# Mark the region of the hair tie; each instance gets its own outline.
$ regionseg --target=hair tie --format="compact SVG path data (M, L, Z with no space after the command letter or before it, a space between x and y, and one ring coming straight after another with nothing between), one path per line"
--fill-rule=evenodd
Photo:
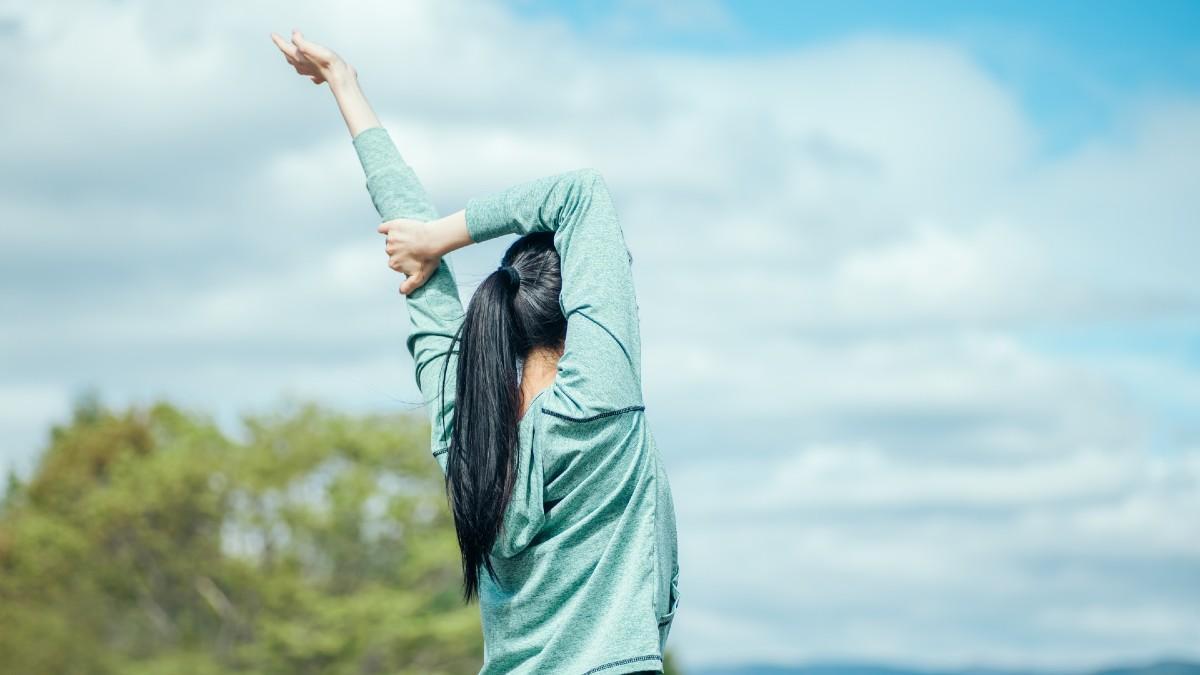
M503 271L507 274L510 283L515 290L519 288L521 279L520 275L516 268L510 265L502 265L499 269Z

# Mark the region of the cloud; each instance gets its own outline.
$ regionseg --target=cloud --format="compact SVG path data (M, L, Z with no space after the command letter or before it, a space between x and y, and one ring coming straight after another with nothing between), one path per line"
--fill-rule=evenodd
M696 482L702 471L673 471L673 487L682 492L721 496L708 510L708 526L685 541L691 580L713 578L732 567L738 573L720 588L693 582L690 603L699 617L691 626L691 658L701 662L733 662L752 654L769 662L844 659L898 661L945 668L974 663L1026 667L1034 659L1044 667L1074 668L1106 659L1149 660L1168 652L1189 654L1200 626L1193 611L1196 546L1190 528L1196 514L1196 452L1188 453L1186 476L1164 477L1179 467L1138 458L1073 457L1041 466L981 472L979 468L932 466L853 449L816 447L783 461L730 461L707 467L709 482ZM753 637L733 655L721 647L721 628L732 624ZM683 510L680 523L698 522L697 514Z
M1114 132L1047 159L1018 92L1000 83L961 48L934 40L865 33L775 53L675 53L627 48L648 25L690 32L741 30L715 5L632 6L587 39L554 18L517 17L500 5L456 2L394 3L207 5L187 13L150 3L80 3L16 9L0 40L24 61L0 74L5 89L24 92L0 110L0 263L4 402L5 461L28 464L40 429L65 415L70 391L93 382L116 404L162 393L233 421L239 409L268 405L284 390L359 409L406 406L418 400L403 347L407 319L347 135L328 93L291 73L266 36L298 26L354 61L367 94L443 213L461 208L467 197L550 172L595 165L612 187L634 259L642 318L647 409L675 489L680 528L683 609L671 640L687 663L841 657L920 663L1083 667L1114 659L1197 653L1196 547L1188 527L1199 519L1200 445L1186 409L1198 397L1196 364L1152 351L1083 356L1043 348L1027 334L1193 317L1200 288L1193 270L1200 101L1160 97L1127 102ZM453 254L465 299L507 242L497 241Z

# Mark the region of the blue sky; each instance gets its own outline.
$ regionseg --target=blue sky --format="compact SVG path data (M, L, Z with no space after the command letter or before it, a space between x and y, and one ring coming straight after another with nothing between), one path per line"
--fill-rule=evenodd
M66 417L74 394L93 386L114 406L165 398L211 413L235 435L240 412L274 407L293 395L360 412L418 406L403 340L408 325L395 274L386 268L361 172L330 96L288 70L266 35L298 26L354 62L367 95L443 213L517 180L588 165L602 170L621 212L640 297L646 410L672 481L680 529L682 608L671 640L686 666L741 661L861 660L931 667L1083 668L1169 656L1200 658L1200 279L1194 261L1200 246L1200 45L1196 3L491 3L471 1L207 4L184 11L163 3L78 1L0 9L0 46L23 60L0 74L0 87L23 93L0 108L0 426L0 462L30 472L50 425ZM453 253L464 300L497 262L506 240Z
M845 2L776 2L769 0L697 4L716 8L694 13L701 18L673 23L652 19L681 9L687 3L613 2L551 2L539 0L515 0L511 6L525 16L563 18L581 33L599 41L641 48L708 53L757 53L786 50L856 34L875 33L932 38L964 46L988 70L1018 91L1028 112L1038 122L1047 152L1061 151L1094 134L1114 132L1129 96L1195 94L1200 87L1200 4L1185 1L1143 2L915 2L850 0ZM609 30L613 15L632 13L646 19L632 32Z

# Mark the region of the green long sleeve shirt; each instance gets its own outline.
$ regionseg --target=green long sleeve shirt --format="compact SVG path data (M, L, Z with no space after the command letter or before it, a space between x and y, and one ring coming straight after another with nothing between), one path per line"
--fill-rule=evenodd
M610 195L600 174L587 168L520 183L498 193L469 199L465 211L468 232L476 243L507 234L552 231L562 273L561 308L568 324L566 343L553 384L536 396L519 423L519 471L502 530L491 554L498 582L480 568L479 598L485 646L482 673L619 674L662 669L662 655L680 598L675 515L670 486L649 425L642 396L639 319L629 254ZM444 257L429 281L405 297L411 322L406 345L414 361L416 380L430 413L432 454L444 473L453 423L456 356L448 347L464 315L450 262ZM413 171L402 159L385 128L372 127L353 138L373 203L384 221L400 218L427 220L438 216ZM447 368L445 390L439 389L443 365Z

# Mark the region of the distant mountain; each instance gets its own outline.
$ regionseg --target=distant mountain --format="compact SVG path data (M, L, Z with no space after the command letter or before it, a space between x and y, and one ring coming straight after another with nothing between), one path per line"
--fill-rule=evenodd
M1074 671L1045 671L990 669L972 669L947 671L914 669L887 666L863 664L814 664L791 666L752 664L690 669L687 675L1200 675L1200 663L1179 661L1164 661L1144 666L1116 667L1093 671L1080 672Z
M1200 663L1177 661L1164 661L1153 665L1128 667L1117 667L1097 671L1091 675L1197 675L1200 671Z

